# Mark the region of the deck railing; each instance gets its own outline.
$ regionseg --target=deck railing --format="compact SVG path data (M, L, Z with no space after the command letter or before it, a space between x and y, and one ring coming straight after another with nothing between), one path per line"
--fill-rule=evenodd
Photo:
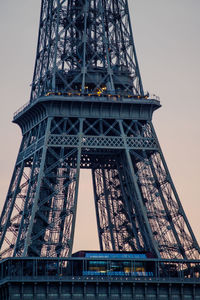
M2 283L8 280L50 280L70 280L77 278L87 280L114 280L149 280L163 281L165 280L200 283L200 260L170 260L148 259L127 259L122 261L121 259L103 259L81 258L8 258L0 261L0 282ZM100 267L104 264L104 268Z

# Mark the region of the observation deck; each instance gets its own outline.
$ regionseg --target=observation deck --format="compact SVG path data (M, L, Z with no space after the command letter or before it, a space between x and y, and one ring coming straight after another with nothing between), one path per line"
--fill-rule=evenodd
M134 97L130 95L130 97L125 97L118 95L105 95L91 94L83 95L79 93L72 94L71 92L66 94L56 93L48 93L47 95L40 97L36 100L25 104L14 113L13 122L18 124L22 129L22 131L26 130L33 125L39 119L51 116L74 117L91 118L130 119L150 121L152 120L152 116L154 111L161 107L159 98L154 95L150 97Z

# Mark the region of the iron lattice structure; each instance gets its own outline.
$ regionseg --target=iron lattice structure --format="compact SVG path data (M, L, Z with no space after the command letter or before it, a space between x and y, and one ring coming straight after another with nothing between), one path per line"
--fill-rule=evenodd
M31 101L51 91L56 92L66 92L86 94L98 91L99 93L108 94L117 92L121 94L138 96L144 94L136 55L130 21L127 1L109 0L75 0L57 1L43 0L42 4L38 45L34 75L33 79Z
M79 176L81 168L91 168L100 250L150 251L157 257L173 259L174 258L195 259L199 257L200 249L185 214L173 183L152 124L152 113L160 107L160 102L144 95L132 34L127 0L42 0L38 47L30 103L14 114L14 122L20 126L23 137L7 196L0 220L0 239L1 257L12 256L33 256L62 257L69 256L72 251L77 207Z

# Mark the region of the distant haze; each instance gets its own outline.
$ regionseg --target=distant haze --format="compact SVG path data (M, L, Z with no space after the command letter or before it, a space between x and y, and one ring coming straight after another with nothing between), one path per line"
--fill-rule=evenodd
M155 112L154 123L168 166L185 210L199 243L200 241L199 213L200 209L200 125L200 44L200 0L129 0L134 36L144 87L149 92L160 96L162 107L159 111ZM0 56L0 92L1 98L0 138L1 144L0 155L0 210L3 206L13 170L21 139L20 129L15 125L11 123L13 112L29 100L30 88L33 72L38 31L40 8L41 0L7 0L0 3L0 35L1 39ZM88 171L81 171L80 193L74 250L85 249L98 249L98 240L95 219L91 181Z

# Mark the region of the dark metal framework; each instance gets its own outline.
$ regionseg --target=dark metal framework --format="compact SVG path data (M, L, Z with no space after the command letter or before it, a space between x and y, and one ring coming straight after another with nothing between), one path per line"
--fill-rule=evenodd
M39 39L32 91L31 102L15 114L14 121L21 127L23 138L0 221L0 251L2 257L17 256L65 257L71 255L73 244L77 203L80 168L91 168L100 250L149 251L157 257L172 259L198 259L200 251L199 247L183 209L170 175L155 133L152 123L153 112L160 107L160 101L144 96L132 35L127 1L119 0L86 0L52 1L43 0L40 24Z
M68 256L72 250L74 233L80 168L88 168L92 170L94 193L100 246L101 250L145 250L153 252L157 257L193 259L198 257L199 249L196 240L185 215L169 173L150 119L152 111L160 106L157 100L129 100L117 101L97 98L86 103L83 98L53 96L41 98L16 116L15 120L21 127L23 131L23 138L10 187L1 218L1 242L2 256ZM120 110L126 118L116 117ZM80 113L80 117L74 116Z
M50 92L75 93L86 94L96 92L102 94L119 93L125 95L132 95L136 96L144 94L134 45L127 0L42 0L42 5L40 21L38 46L33 81L31 98L33 102L39 96L44 95Z

